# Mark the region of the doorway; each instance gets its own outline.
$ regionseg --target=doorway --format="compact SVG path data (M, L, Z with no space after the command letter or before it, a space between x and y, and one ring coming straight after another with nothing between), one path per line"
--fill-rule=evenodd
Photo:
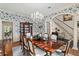
M12 39L13 41L13 22L3 21L2 22L2 39Z

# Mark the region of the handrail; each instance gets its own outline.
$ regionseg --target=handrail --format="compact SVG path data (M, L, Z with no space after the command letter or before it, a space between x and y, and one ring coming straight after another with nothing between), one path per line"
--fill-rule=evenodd
M71 27L62 21L55 17L56 19L64 24L73 30L74 28ZM78 32L79 34L79 31Z
M72 37L74 36L70 34L72 33L70 33L65 29L56 22L54 20L55 23L63 29Z
M55 17L56 19L64 24L73 30L74 29L62 21Z

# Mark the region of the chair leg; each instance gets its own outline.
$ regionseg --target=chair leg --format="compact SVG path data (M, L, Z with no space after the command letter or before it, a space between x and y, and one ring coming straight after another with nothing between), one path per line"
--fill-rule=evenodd
M52 54L50 51L49 53L50 57Z
M25 49L23 49L23 55L25 55Z
M23 49L22 45L21 44L21 49Z
M50 53L49 52L45 52L47 53L43 56L50 56Z
M47 52L44 56L48 56Z

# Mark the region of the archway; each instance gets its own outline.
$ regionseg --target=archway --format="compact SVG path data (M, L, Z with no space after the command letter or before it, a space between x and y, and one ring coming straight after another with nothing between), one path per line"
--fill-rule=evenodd
M69 14L73 16L73 33L72 31L73 35L73 39L72 37L73 43L73 49L74 49L78 50L77 45L78 40L77 35L78 34L77 29L77 18L78 14L74 13L58 13L60 14L53 15L53 18L52 16L49 18L53 19L50 21L53 22L51 21L58 16L66 14ZM52 31L51 30L51 32L52 32Z

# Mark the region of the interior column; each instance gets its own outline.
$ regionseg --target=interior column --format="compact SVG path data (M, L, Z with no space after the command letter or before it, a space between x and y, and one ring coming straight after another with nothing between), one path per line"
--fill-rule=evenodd
M0 40L2 40L2 21L0 21Z
M73 36L74 34L73 38L74 36L73 41L73 49L78 50L77 45L78 40L77 39L77 20L78 18L76 14L73 19L74 20L73 24L74 22L74 32Z

